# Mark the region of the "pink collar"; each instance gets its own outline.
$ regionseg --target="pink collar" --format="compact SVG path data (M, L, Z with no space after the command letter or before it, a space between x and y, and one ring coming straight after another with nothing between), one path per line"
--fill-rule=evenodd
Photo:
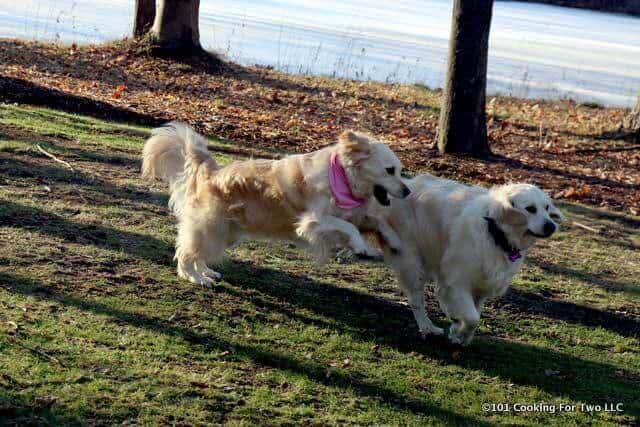
M337 152L333 152L330 157L329 176L329 184L331 192L337 206L344 210L351 210L359 207L365 204L366 200L364 199L358 198L352 193L346 173L339 159Z

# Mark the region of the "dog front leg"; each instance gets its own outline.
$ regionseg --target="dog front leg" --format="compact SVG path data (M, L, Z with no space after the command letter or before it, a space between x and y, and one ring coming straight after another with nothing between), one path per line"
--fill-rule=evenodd
M476 307L473 297L468 291L450 286L446 286L438 289L438 295L441 306L453 323L452 324L449 331L449 338L451 342L465 346L470 343L479 324L480 318L480 314Z
M302 237L316 247L323 247L330 239L328 235L336 233L340 234L346 238L349 246L356 255L363 258L380 258L380 254L376 251L367 245L359 231L353 224L335 216L328 215L316 216L312 214L302 216L298 224L296 232L298 236ZM321 252L326 252L326 250L321 250Z
M364 218L361 230L376 232L382 241L380 242L382 246L386 246L395 254L400 254L402 243L400 238L390 225L385 220L372 216L368 215Z

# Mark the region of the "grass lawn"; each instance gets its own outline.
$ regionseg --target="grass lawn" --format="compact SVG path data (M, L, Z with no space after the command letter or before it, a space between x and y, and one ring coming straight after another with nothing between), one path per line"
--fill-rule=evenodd
M404 298L398 293L392 273L382 265L338 259L323 267L315 266L305 254L287 244L248 243L231 251L222 271L225 280L211 291L177 279L173 262L174 221L167 213L165 186L140 180L138 158L148 129L38 108L0 104L0 424L113 424L127 421L142 424L385 424L390 425L447 424L635 424L640 422L640 264L637 246L640 236L640 219L579 205L561 205L571 221L556 237L536 247L507 297L490 304L474 343L467 348L455 347L442 338L420 339ZM558 413L505 411L484 412L483 403L577 405L576 411ZM580 404L622 404L623 412L580 412ZM428 295L429 311L440 325L447 325L432 296ZM37 149L36 145L70 163L73 170L49 158ZM600 231L596 232L572 225L572 221ZM222 163L232 158L215 154Z

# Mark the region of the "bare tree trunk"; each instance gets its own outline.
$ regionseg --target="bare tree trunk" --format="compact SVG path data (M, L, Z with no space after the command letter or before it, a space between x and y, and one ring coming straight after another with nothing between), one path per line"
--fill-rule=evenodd
M640 139L640 96L639 94L637 102L635 106L628 116L624 119L624 125L625 129L626 129L632 133L635 133L636 138Z
M152 27L156 10L156 5L155 0L136 0L133 32L133 36L137 38L144 36L149 30Z
M450 38L448 66L438 131L438 148L441 153L466 153L476 155L485 155L490 153L487 137L485 104L486 100L486 86L488 45L493 4L493 0L454 0L452 26Z
M154 41L158 48L176 56L193 54L202 50L199 38L199 0L159 0L159 6L151 31Z

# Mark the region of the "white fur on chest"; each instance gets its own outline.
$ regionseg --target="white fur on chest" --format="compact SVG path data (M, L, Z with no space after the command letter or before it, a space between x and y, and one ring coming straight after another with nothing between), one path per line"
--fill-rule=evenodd
M522 258L514 262L509 260L505 254L501 252L497 253L498 257L493 259L493 262L487 259L484 260L481 278L478 282L474 284L474 295L482 296L488 298L495 298L503 295L511 284L514 277L519 272L522 265Z

